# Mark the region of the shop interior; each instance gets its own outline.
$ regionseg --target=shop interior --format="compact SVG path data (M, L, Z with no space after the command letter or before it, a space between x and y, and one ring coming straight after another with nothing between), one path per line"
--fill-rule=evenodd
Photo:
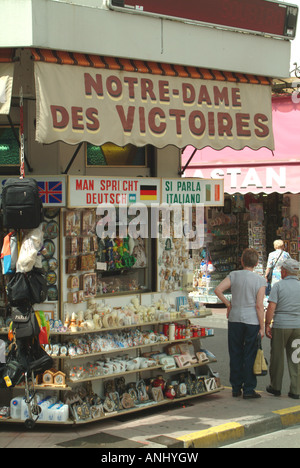
M203 249L200 267L195 271L194 282L194 295L200 300L210 304L219 305L219 300L214 294L215 287L232 271L241 268L240 258L244 249L250 247L255 248L259 253L259 263L256 269L257 273L264 275L267 266L268 254L274 250L273 242L277 239L282 239L285 245L285 249L294 259L299 260L299 219L296 214L299 210L299 205L298 195L292 194L280 194L276 193L268 194L263 193L257 194L249 193L245 195L239 194L230 195L226 194L224 208L207 208L206 213L206 236L205 249Z

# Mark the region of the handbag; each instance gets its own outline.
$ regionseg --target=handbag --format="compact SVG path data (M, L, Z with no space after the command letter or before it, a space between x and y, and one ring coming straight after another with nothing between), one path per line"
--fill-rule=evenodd
M253 371L254 375L259 376L266 376L268 372L268 367L267 362L264 356L264 353L262 348L262 344L260 334L257 339L257 353L253 368Z
M271 268L270 266L269 272L267 276L267 281L270 285L272 282L273 272L279 260L283 253L283 251L281 251L281 252L275 263Z
M9 303L13 306L17 306L24 303L33 305L34 304L40 304L44 302L47 298L48 290L47 281L42 269L35 268L28 273L16 273L9 282L7 286L7 295Z
M23 273L16 273L11 279L7 285L7 297L9 302L11 306L17 306L18 304L31 303L30 297L30 293L28 285L27 276Z
M53 368L54 364L52 357L48 354L40 344L38 340L39 339L35 339L31 349L29 360L29 370L35 374L33 375L43 374L47 370Z
M34 312L31 306L20 306L18 307L13 307L11 312L12 320L12 329L15 336L17 340L38 337L40 332L40 328L38 323Z
M39 304L43 303L47 299L48 289L46 277L43 272L43 269L34 268L27 274L27 278L30 300L31 304Z
M11 347L8 355L6 364L0 366L0 389L5 388L14 387L24 381L25 373L29 373L33 372L35 376L39 374L43 374L46 370L53 368L54 363L52 359L39 344L37 340L34 338L33 343L30 347L25 347L20 344L13 343Z
M6 364L0 368L0 388L5 388L14 387L20 384L24 379L24 375L28 370L28 362L26 356L24 355L16 344L13 344L8 354Z

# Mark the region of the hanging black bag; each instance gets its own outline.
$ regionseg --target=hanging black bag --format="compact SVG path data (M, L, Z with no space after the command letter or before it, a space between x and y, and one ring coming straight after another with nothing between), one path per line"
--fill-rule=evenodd
M21 340L25 339L32 338L39 336L40 328L35 315L34 311L31 306L21 306L17 307L13 307L11 312L12 322L12 330L17 340Z
M3 222L4 227L18 229L34 229L38 227L43 220L43 206L39 194L39 190L37 182L33 179L21 178L17 179L8 179L3 187L2 196Z
M27 274L27 279L30 296L30 300L31 304L39 304L44 303L47 298L48 290L47 281L46 277L43 272L43 269L33 268L34 269Z
M42 269L35 268L28 273L17 273L12 277L7 286L7 297L9 302L11 306L18 306L24 304L31 304L31 305L44 303L46 299L48 291L47 281Z
M19 272L14 275L11 279L7 285L7 297L9 302L11 306L15 306L26 303L31 303L31 298L27 278L25 273L21 273Z
M51 356L47 354L47 353L40 345L38 339L35 339L31 347L30 357L29 364L30 371L34 372L34 375L41 374L50 369L54 367L54 362Z
M5 388L14 387L20 384L24 379L24 375L29 369L27 358L21 351L16 344L12 344L12 345L8 354L6 364L1 368L0 375L0 388Z

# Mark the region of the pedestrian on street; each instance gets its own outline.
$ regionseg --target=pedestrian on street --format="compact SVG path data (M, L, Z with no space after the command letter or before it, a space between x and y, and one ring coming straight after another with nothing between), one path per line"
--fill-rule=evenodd
M273 286L269 299L269 304L266 316L266 336L271 339L270 379L272 384L266 388L268 392L276 396L280 396L284 371L284 350L286 350L287 360L290 379L290 388L289 397L295 399L300 399L300 366L297 351L299 346L300 334L300 283L297 276L299 271L300 266L299 262L290 258L283 263L281 271L282 280ZM272 320L273 324L271 329Z
M267 264L267 268L265 272L265 278L267 279L269 274L272 269L272 275L271 280L268 284L266 294L268 297L272 288L275 284L281 280L281 267L285 260L290 258L289 252L284 251L284 242L281 240L275 240L273 246L274 244L274 251L269 254Z
M228 328L228 340L230 360L230 380L232 387L232 397L238 397L242 395L243 388L243 399L254 399L261 397L255 390L257 383L257 379L253 372L253 368L257 352L257 338L260 332L262 339L264 336L264 307L263 303L265 294L266 284L266 280L253 271L257 265L259 258L257 251L254 249L245 249L242 255L241 262L244 270L231 272L228 277L223 280L215 290L215 293L219 298L227 307L227 317L229 321ZM231 304L224 295L224 292L231 289L232 297Z

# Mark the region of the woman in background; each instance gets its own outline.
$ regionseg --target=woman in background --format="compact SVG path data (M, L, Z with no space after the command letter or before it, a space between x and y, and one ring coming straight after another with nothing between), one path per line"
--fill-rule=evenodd
M271 289L275 284L281 280L281 269L282 265L286 260L290 258L289 253L284 251L284 242L281 240L274 240L274 251L270 253L268 257L267 268L265 274L265 278L267 279L269 273L271 268L273 268L272 279L268 286L266 293L267 297L270 293Z

